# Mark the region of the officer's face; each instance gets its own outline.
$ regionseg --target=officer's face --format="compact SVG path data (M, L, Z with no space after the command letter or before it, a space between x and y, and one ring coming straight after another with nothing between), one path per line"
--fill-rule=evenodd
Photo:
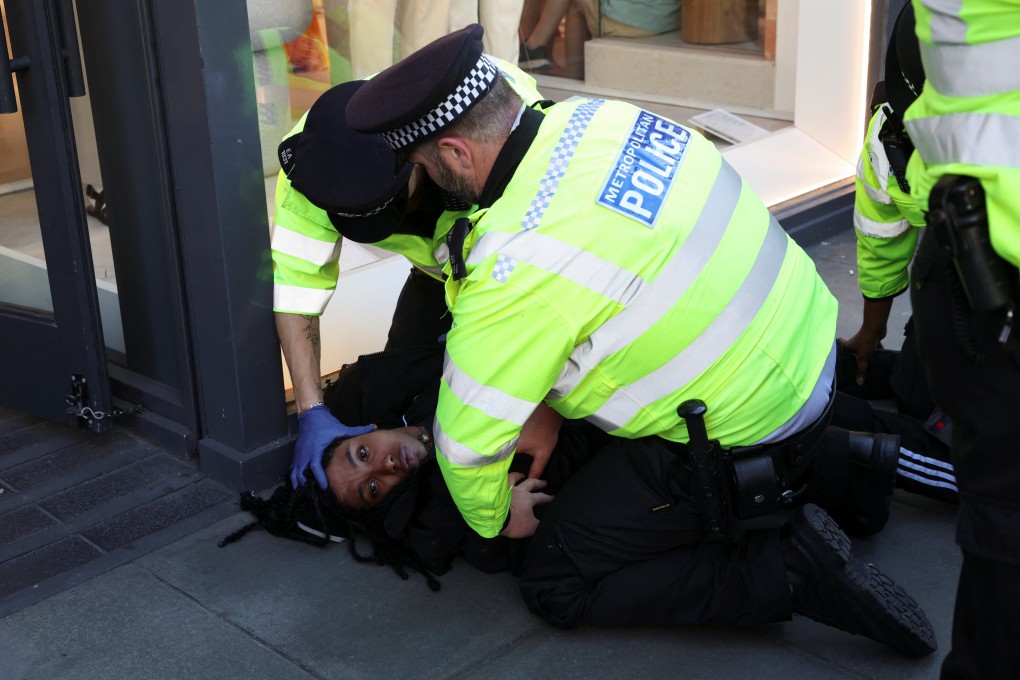
M408 157L409 162L422 166L437 185L454 196L470 204L477 204L481 195L473 184L470 177L460 174L452 163L448 162L441 151L430 145L414 150Z
M417 438L418 428L402 428L391 430L378 430L342 441L335 449L326 468L327 482L340 503L346 506L361 509L372 507L384 498L392 489L409 476L427 456L429 452L425 444Z

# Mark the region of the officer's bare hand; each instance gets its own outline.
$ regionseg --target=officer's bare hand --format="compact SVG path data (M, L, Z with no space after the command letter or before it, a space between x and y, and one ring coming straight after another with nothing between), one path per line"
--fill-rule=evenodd
M839 340L844 346L856 359L855 381L858 386L862 386L865 381L870 361L876 349L882 349L881 338L874 335L862 328L853 336L846 340L840 338Z
M557 443L559 430L563 420L562 416L544 403L539 403L534 411L524 424L517 445L517 451L530 455L533 459L527 477L532 478L539 478L544 470Z
M858 386L863 385L866 379L868 366L876 349L882 349L882 340L886 337L888 320L890 315L893 301L892 297L884 298L864 298L861 327L849 340L839 340L857 359L856 382Z
M535 507L552 501L554 497L540 491L548 484L543 480L525 478L521 473L513 472L508 476L511 492L510 521L500 535L510 538L522 538L532 536L537 529L539 521L534 514Z

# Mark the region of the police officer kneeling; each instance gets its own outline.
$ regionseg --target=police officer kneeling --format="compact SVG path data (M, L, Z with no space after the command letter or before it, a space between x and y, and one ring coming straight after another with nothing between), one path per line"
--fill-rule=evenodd
M851 557L847 535L809 496L873 531L885 521L896 461L896 439L865 438L826 426L833 391L836 303L810 261L709 141L673 121L623 102L587 98L530 109L510 90L481 49L481 26L473 25L442 38L374 77L352 97L345 114L351 129L380 134L398 158L422 165L438 185L479 209L450 229L446 297L453 315L435 428L437 455L448 488L466 522L483 537L534 535L522 571L522 591L531 609L556 625L596 624L699 623L741 625L784 620L796 613L882 642L909 656L935 650L934 632L917 603L878 570ZM687 446L690 436L676 405L694 397L707 403L706 429L722 448L772 463L790 521L708 541ZM616 438L560 492L539 523L533 508L550 500L535 479L511 487L506 477L512 456L533 439L534 414L543 409L592 422ZM862 498L851 485L856 467L876 490ZM546 462L538 455L528 477L537 477Z

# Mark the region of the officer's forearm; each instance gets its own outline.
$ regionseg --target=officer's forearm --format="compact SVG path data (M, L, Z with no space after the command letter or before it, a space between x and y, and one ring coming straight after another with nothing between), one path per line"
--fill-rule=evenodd
M322 401L320 361L319 317L306 315L283 313L275 313L276 325L281 347L287 362L293 385L296 404L299 412L312 404Z
M886 336L888 319L890 315L894 297L886 297L884 298L864 298L863 315L861 329L870 336L881 340Z

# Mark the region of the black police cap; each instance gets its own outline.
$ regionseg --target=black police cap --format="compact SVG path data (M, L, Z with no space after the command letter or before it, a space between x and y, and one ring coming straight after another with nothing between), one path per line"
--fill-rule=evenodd
M448 126L464 115L491 87L497 76L496 66L482 52L482 26L472 24L436 40L375 76L352 97L347 109L347 123L355 130L365 133L378 133L393 150L399 150L417 143Z
M312 204L328 213L332 223L343 236L359 242L376 242L392 234L401 217L411 166L407 165L395 169L392 151L378 136L358 133L346 124L345 109L352 96L365 85L365 81L353 81L335 86L320 96L308 112L303 130L283 140L278 149L281 166L294 188L301 192Z
M919 43L915 31L915 16L912 4L908 2L897 16L887 49L886 59L885 86L889 103L895 113L902 118L906 110L920 94L924 85L925 75L920 53Z

